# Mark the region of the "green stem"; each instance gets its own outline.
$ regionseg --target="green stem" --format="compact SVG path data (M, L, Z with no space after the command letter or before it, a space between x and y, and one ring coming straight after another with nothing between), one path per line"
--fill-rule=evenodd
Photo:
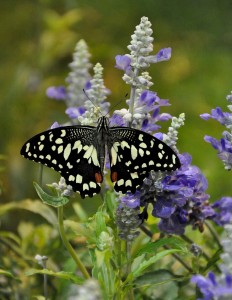
M220 240L217 234L217 233L213 227L209 222L205 221L205 225L208 229L211 234L218 245L220 250L222 247L222 246L220 242Z
M131 264L130 249L131 243L128 241L126 241L126 246L127 262L127 277L131 272ZM129 282L129 296L128 294L129 298L127 299L131 300L134 300L134 294L133 289L132 282Z
M90 276L84 265L83 265L81 261L72 247L67 238L65 234L63 219L63 206L59 206L61 207L58 207L58 222L60 234L63 242L66 248L78 267L85 278L89 280Z

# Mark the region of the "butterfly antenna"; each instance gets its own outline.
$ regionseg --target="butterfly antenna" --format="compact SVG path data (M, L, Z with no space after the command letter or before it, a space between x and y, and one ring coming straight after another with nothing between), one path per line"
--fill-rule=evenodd
M119 106L119 105L123 100L124 102L124 99L117 102L117 103L113 105L114 106L110 108L110 111L106 114L107 115L105 116L110 115L110 113L113 109L114 110L115 107ZM125 99L128 95L128 94L127 92L125 95Z
M83 92L89 101L92 103L96 110L99 108L94 104L94 103L89 97L84 88L83 91ZM102 114L101 111L100 113Z

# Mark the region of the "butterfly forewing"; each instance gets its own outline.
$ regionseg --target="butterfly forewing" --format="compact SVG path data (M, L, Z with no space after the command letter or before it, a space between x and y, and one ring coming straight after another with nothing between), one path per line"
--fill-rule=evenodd
M96 136L96 128L89 126L70 126L66 127L61 127L43 132L33 137L25 143L21 150L21 154L26 158L43 164L59 172L65 179L67 184L71 185L74 191L79 192L83 198L87 195L91 197L95 194L100 192L100 185L103 177L97 153Z
M172 149L160 140L144 132L130 128L116 127L114 128L110 128L110 138L111 142L109 150L111 170L111 178L114 183L114 189L119 192L125 193L129 191L134 193L136 189L142 185L144 180L149 174L150 170L159 171L173 171L180 167L180 163L178 157Z

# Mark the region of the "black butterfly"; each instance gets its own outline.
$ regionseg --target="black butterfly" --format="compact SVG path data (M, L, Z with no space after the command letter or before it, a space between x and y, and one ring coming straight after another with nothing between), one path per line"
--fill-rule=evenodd
M142 131L127 127L109 127L109 119L105 117L99 118L97 127L89 126L71 126L55 128L41 133L28 140L23 146L20 153L26 158L40 163L58 171L65 179L67 184L71 185L74 191L79 192L82 198L87 196L91 197L100 192L105 162L105 154L107 149L109 154L111 174L111 179L114 185L115 191L124 193L128 192L135 193L136 189L141 186L151 170L158 171L173 171L180 167L180 162L174 151L162 141Z

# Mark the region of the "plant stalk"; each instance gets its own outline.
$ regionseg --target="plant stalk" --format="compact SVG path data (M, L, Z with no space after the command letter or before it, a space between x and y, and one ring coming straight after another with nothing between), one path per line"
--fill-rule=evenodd
M78 267L85 278L89 280L90 276L87 270L83 264L82 263L78 256L69 242L65 234L63 219L63 206L59 206L61 207L58 207L58 222L60 234L63 242L66 248Z

